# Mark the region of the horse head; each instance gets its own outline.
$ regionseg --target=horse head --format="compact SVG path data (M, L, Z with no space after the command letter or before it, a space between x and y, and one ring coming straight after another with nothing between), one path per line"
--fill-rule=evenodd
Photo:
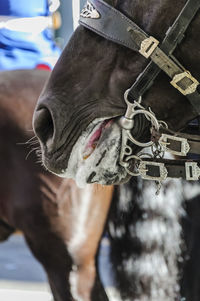
M43 162L47 169L60 176L74 178L80 184L97 182L103 184L117 184L128 180L129 176L124 168L119 163L122 135L122 130L119 124L119 117L124 115L126 110L126 104L124 100L124 93L134 82L149 62L137 52L112 42L84 27L79 26L66 47L56 65L47 84L40 97L35 111L33 125L41 145ZM155 0L142 1L136 0L104 0L133 21L148 34L160 41L164 39L165 35L185 4L187 0L179 0L174 7L170 0L159 1ZM169 78L161 71L153 85L143 96L142 105L146 108L151 108L157 118L166 122L171 129L176 130L182 129L188 121L192 120L197 115L187 99L169 84ZM200 37L199 27L200 19L198 14L190 25L186 33L186 37L174 52L175 56L197 79L200 75L197 62L200 58L200 47L196 42ZM138 117L132 132L135 138L146 141L149 135L149 123L147 119ZM138 152L138 147L134 147L134 153Z

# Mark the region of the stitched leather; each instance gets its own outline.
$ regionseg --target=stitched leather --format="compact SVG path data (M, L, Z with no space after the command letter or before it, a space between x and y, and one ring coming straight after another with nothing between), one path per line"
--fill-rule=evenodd
M123 14L119 11L105 2L101 0L90 0L90 2L100 14L101 16L99 19L85 18L81 16L80 17L79 23L85 27L95 32L99 35L118 44L122 45L133 50L137 51L139 49L135 43L126 29L131 26L132 28L136 29L140 32L147 37L146 33L133 22Z
M167 175L168 178L179 178L186 179L186 170L185 163L190 161L188 160L176 160L158 159L148 159L148 161L146 162L155 162L164 164L168 174ZM146 174L149 176L154 177L159 177L160 175L159 167L157 166L148 165L148 163L146 165L146 170L147 170ZM200 161L196 161L198 160L194 161L198 164L198 167L200 167Z
M139 96L141 96L149 89L156 77L160 73L160 68L166 72L171 78L175 75L183 72L178 63L174 63L174 62L167 56L173 52L177 45L183 38L186 30L200 7L200 1L194 0L188 0L188 1L167 34L161 45L161 49L157 48L152 54L151 59L160 67L157 67L152 61L140 75L129 91L129 99L137 100ZM138 51L143 40L149 37L143 30L132 21L120 12L102 0L90 0L91 3L100 14L100 18L96 19L80 17L80 24L102 36L107 39L136 51ZM200 95L198 89L193 93L189 94L186 96L198 114L200 114ZM127 30L131 28L132 36ZM187 86L187 80L183 85Z
M196 0L189 0L185 5L173 24L168 30L164 39L160 47L167 55L171 55L176 48L179 43L183 40L185 33L192 20L196 14L200 6ZM131 88L129 92L129 98L134 99L138 99L138 97L143 95L152 85L154 81L160 72L160 68L151 61L142 73L141 73L136 81Z

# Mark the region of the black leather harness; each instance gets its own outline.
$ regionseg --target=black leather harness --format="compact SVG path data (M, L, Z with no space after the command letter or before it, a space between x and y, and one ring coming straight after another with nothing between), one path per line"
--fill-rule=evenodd
M128 90L126 102L129 107L124 118L125 130L131 129L133 122L134 108L138 105L137 109L144 109L137 102L152 85L161 70L165 72L171 79L170 83L175 88L189 100L196 115L200 115L200 85L198 80L191 75L191 73L184 68L173 55L173 53L179 43L183 40L185 32L193 19L200 8L200 0L188 0L181 12L173 24L168 30L164 39L161 43L153 37L144 32L141 28L119 11L102 0L89 0L80 14L80 24L107 39L138 52L146 58L152 60L138 77L130 89ZM144 160L139 161L138 167L139 173L143 178L160 181L168 177L183 178L189 180L198 180L200 176L200 161L176 160L166 160L156 157L152 159ZM164 130L160 124L160 136L157 142L161 147L175 155L182 156L186 156L188 152L200 154L200 136L188 135L180 133L174 133L168 130ZM125 154L135 160L137 156L130 156L130 152ZM148 119L149 112L145 110L145 115ZM129 173L133 175L138 175L138 173Z

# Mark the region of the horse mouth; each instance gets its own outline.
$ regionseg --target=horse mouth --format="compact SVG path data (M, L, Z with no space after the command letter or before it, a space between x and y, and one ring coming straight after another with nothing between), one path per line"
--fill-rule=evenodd
M111 120L105 120L98 125L96 129L96 126L95 128L90 136L88 141L86 144L85 148L83 152L83 160L87 160L92 154L95 150L100 145L102 138L103 140L103 135L106 129L107 129L112 125L113 121L113 119L109 119Z
M103 185L120 184L127 175L125 169L119 165L119 157L121 146L121 129L115 119L104 119L94 120L81 135L73 147L70 156L67 167L59 176L67 178L73 178L79 187L83 187L89 183L98 183Z

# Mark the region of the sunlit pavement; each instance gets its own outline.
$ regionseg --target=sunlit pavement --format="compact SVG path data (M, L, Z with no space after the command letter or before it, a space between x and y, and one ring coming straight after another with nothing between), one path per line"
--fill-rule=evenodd
M47 279L42 267L41 266L32 255L25 243L23 237L20 235L13 235L5 242L0 244L0 301L49 301L53 300L47 281Z
M21 290L13 290L9 289L9 290L4 289L0 289L0 300L5 301L11 301L9 300L16 301L38 301L51 301L52 299L50 293L44 292L27 291Z
M13 235L5 242L0 244L0 301L52 301L53 299L49 288L44 270L39 263L33 256L26 245L22 235ZM121 300L115 288L115 281L113 275L112 266L110 262L110 243L107 237L103 237L100 248L99 267L100 274L108 295L110 301L117 301Z

